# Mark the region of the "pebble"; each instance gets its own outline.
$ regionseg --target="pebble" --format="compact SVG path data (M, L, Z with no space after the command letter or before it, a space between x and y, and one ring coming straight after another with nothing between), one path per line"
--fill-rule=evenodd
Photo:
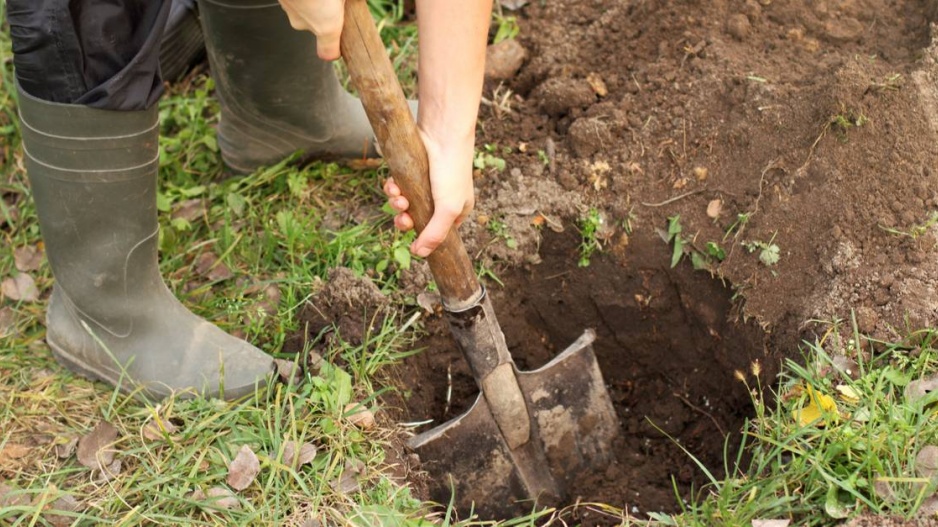
M498 81L505 81L514 77L522 66L527 56L527 51L516 39L507 39L489 46L486 51L485 74L486 79Z

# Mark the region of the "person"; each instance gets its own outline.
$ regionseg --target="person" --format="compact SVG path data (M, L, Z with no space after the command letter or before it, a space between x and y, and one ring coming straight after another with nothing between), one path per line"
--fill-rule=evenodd
M274 365L269 355L191 313L170 293L159 273L157 239L158 100L163 90L159 62L160 41L171 11L171 0L7 0L25 162L47 255L55 280L46 315L47 341L56 359L73 372L157 398L181 391L194 391L206 396L241 397L268 381ZM247 173L301 150L309 157L358 157L373 151L372 132L359 101L342 89L330 61L338 58L345 0L198 0L198 10L221 111L217 134L224 163L234 172ZM435 213L410 250L426 257L473 208L471 163L492 0L418 0L417 9L419 39L418 127L428 152ZM383 185L401 230L413 227L407 203L392 180Z

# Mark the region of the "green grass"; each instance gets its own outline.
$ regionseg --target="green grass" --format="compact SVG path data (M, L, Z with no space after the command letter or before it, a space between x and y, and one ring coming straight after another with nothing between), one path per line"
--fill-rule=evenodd
M73 376L55 364L43 340L45 301L0 304L0 320L11 321L0 341L0 482L15 490L5 498L23 497L21 504L0 507L0 525L145 525L302 525L312 517L327 525L479 525L456 519L451 509L419 502L389 468L384 446L400 435L395 425L381 420L380 394L388 389L381 374L411 351L416 333L405 300L398 297L384 323L358 346L338 339L326 352L323 370L296 385L276 385L238 402L172 398L154 406ZM300 167L288 161L244 177L225 179L213 129L219 115L210 79L200 74L169 92L160 103L162 127L160 173L161 270L170 288L196 313L285 359L304 362L305 358L281 353L286 337L298 330L297 313L329 270L340 265L372 278L383 292L396 296L401 275L412 263L406 249L413 236L394 233L379 189L380 169L358 171L322 162ZM781 381L762 378L757 367L738 376L752 388L755 417L746 428L744 455L727 460L727 477L701 489L680 514L655 516L654 524L692 526L750 526L753 519L790 518L798 525L833 526L841 516L867 511L911 516L935 488L936 481L915 477L914 458L922 446L938 442L933 398L909 402L902 393L909 381L938 373L935 333L906 331L901 343L871 343L846 324L834 322L824 340L804 346L805 360L787 363ZM16 274L12 249L41 244L38 225L23 168L15 110L9 36L0 31L0 240L0 278ZM123 467L117 477L104 483L72 456L58 457L56 450L89 431L103 419L119 430L114 448ZM369 5L382 15L383 34L409 91L413 91L415 32L399 2L373 0ZM254 483L236 495L238 508L225 509L192 493L226 486L227 465L244 444L257 454L262 469ZM793 412L809 403L806 387L837 400L838 413L826 412L821 423L799 424ZM290 467L282 461L287 441L315 443L319 453L309 465ZM354 400L378 412L380 426L362 430L349 422L345 407ZM566 509L502 522L507 526L563 525ZM146 438L143 428L156 417L178 429L162 438ZM195 263L205 257L231 270L229 279L197 271ZM838 354L856 360L856 378L831 373ZM47 263L31 274L45 299L53 282ZM584 504L630 525L642 525L608 504ZM53 517L65 494L78 499L81 509ZM358 489L337 489L345 471L353 473ZM842 384L858 395L856 402L837 398ZM762 397L762 386L771 387L777 397ZM276 288L275 302L260 292ZM197 211L182 218L179 210Z

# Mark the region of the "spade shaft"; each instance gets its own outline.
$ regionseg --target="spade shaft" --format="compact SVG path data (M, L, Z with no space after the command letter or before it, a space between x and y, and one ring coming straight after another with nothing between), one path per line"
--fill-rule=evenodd
M427 438L428 443L465 440L466 452L455 452L460 464L482 455L489 462L497 456L511 474L511 497L521 499L557 500L562 492L554 477L543 437L539 437L544 421L534 409L540 401L550 400L556 393L534 399L525 390L537 390L538 386L523 387L488 296L477 278L470 258L456 230L452 229L442 243L428 258L430 269L438 287L452 332L482 392L475 421L479 426L464 423L459 430L443 429ZM341 41L341 51L353 84L358 92L392 176L410 203L409 212L419 233L434 214L427 154L411 112L365 0L348 0L345 5L345 20ZM463 481L470 480L471 466L456 466L445 460L437 474L448 474ZM430 449L431 455L446 459L447 453ZM482 435L494 446L486 452ZM509 497L485 495L485 500ZM413 443L421 455L420 445ZM424 460L432 466L434 460Z

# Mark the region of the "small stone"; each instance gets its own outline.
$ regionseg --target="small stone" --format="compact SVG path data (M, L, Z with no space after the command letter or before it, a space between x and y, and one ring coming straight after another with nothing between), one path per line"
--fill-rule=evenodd
M510 79L515 76L522 66L527 56L527 51L516 39L507 39L491 45L486 49L485 72L485 78L490 80L499 81L505 81Z
M736 39L742 41L748 36L751 30L751 25L747 16L741 13L737 13L730 16L727 20L727 32Z
M709 171L706 167L698 166L693 169L693 174L695 178L696 178L698 182L703 182L707 180L709 175Z

